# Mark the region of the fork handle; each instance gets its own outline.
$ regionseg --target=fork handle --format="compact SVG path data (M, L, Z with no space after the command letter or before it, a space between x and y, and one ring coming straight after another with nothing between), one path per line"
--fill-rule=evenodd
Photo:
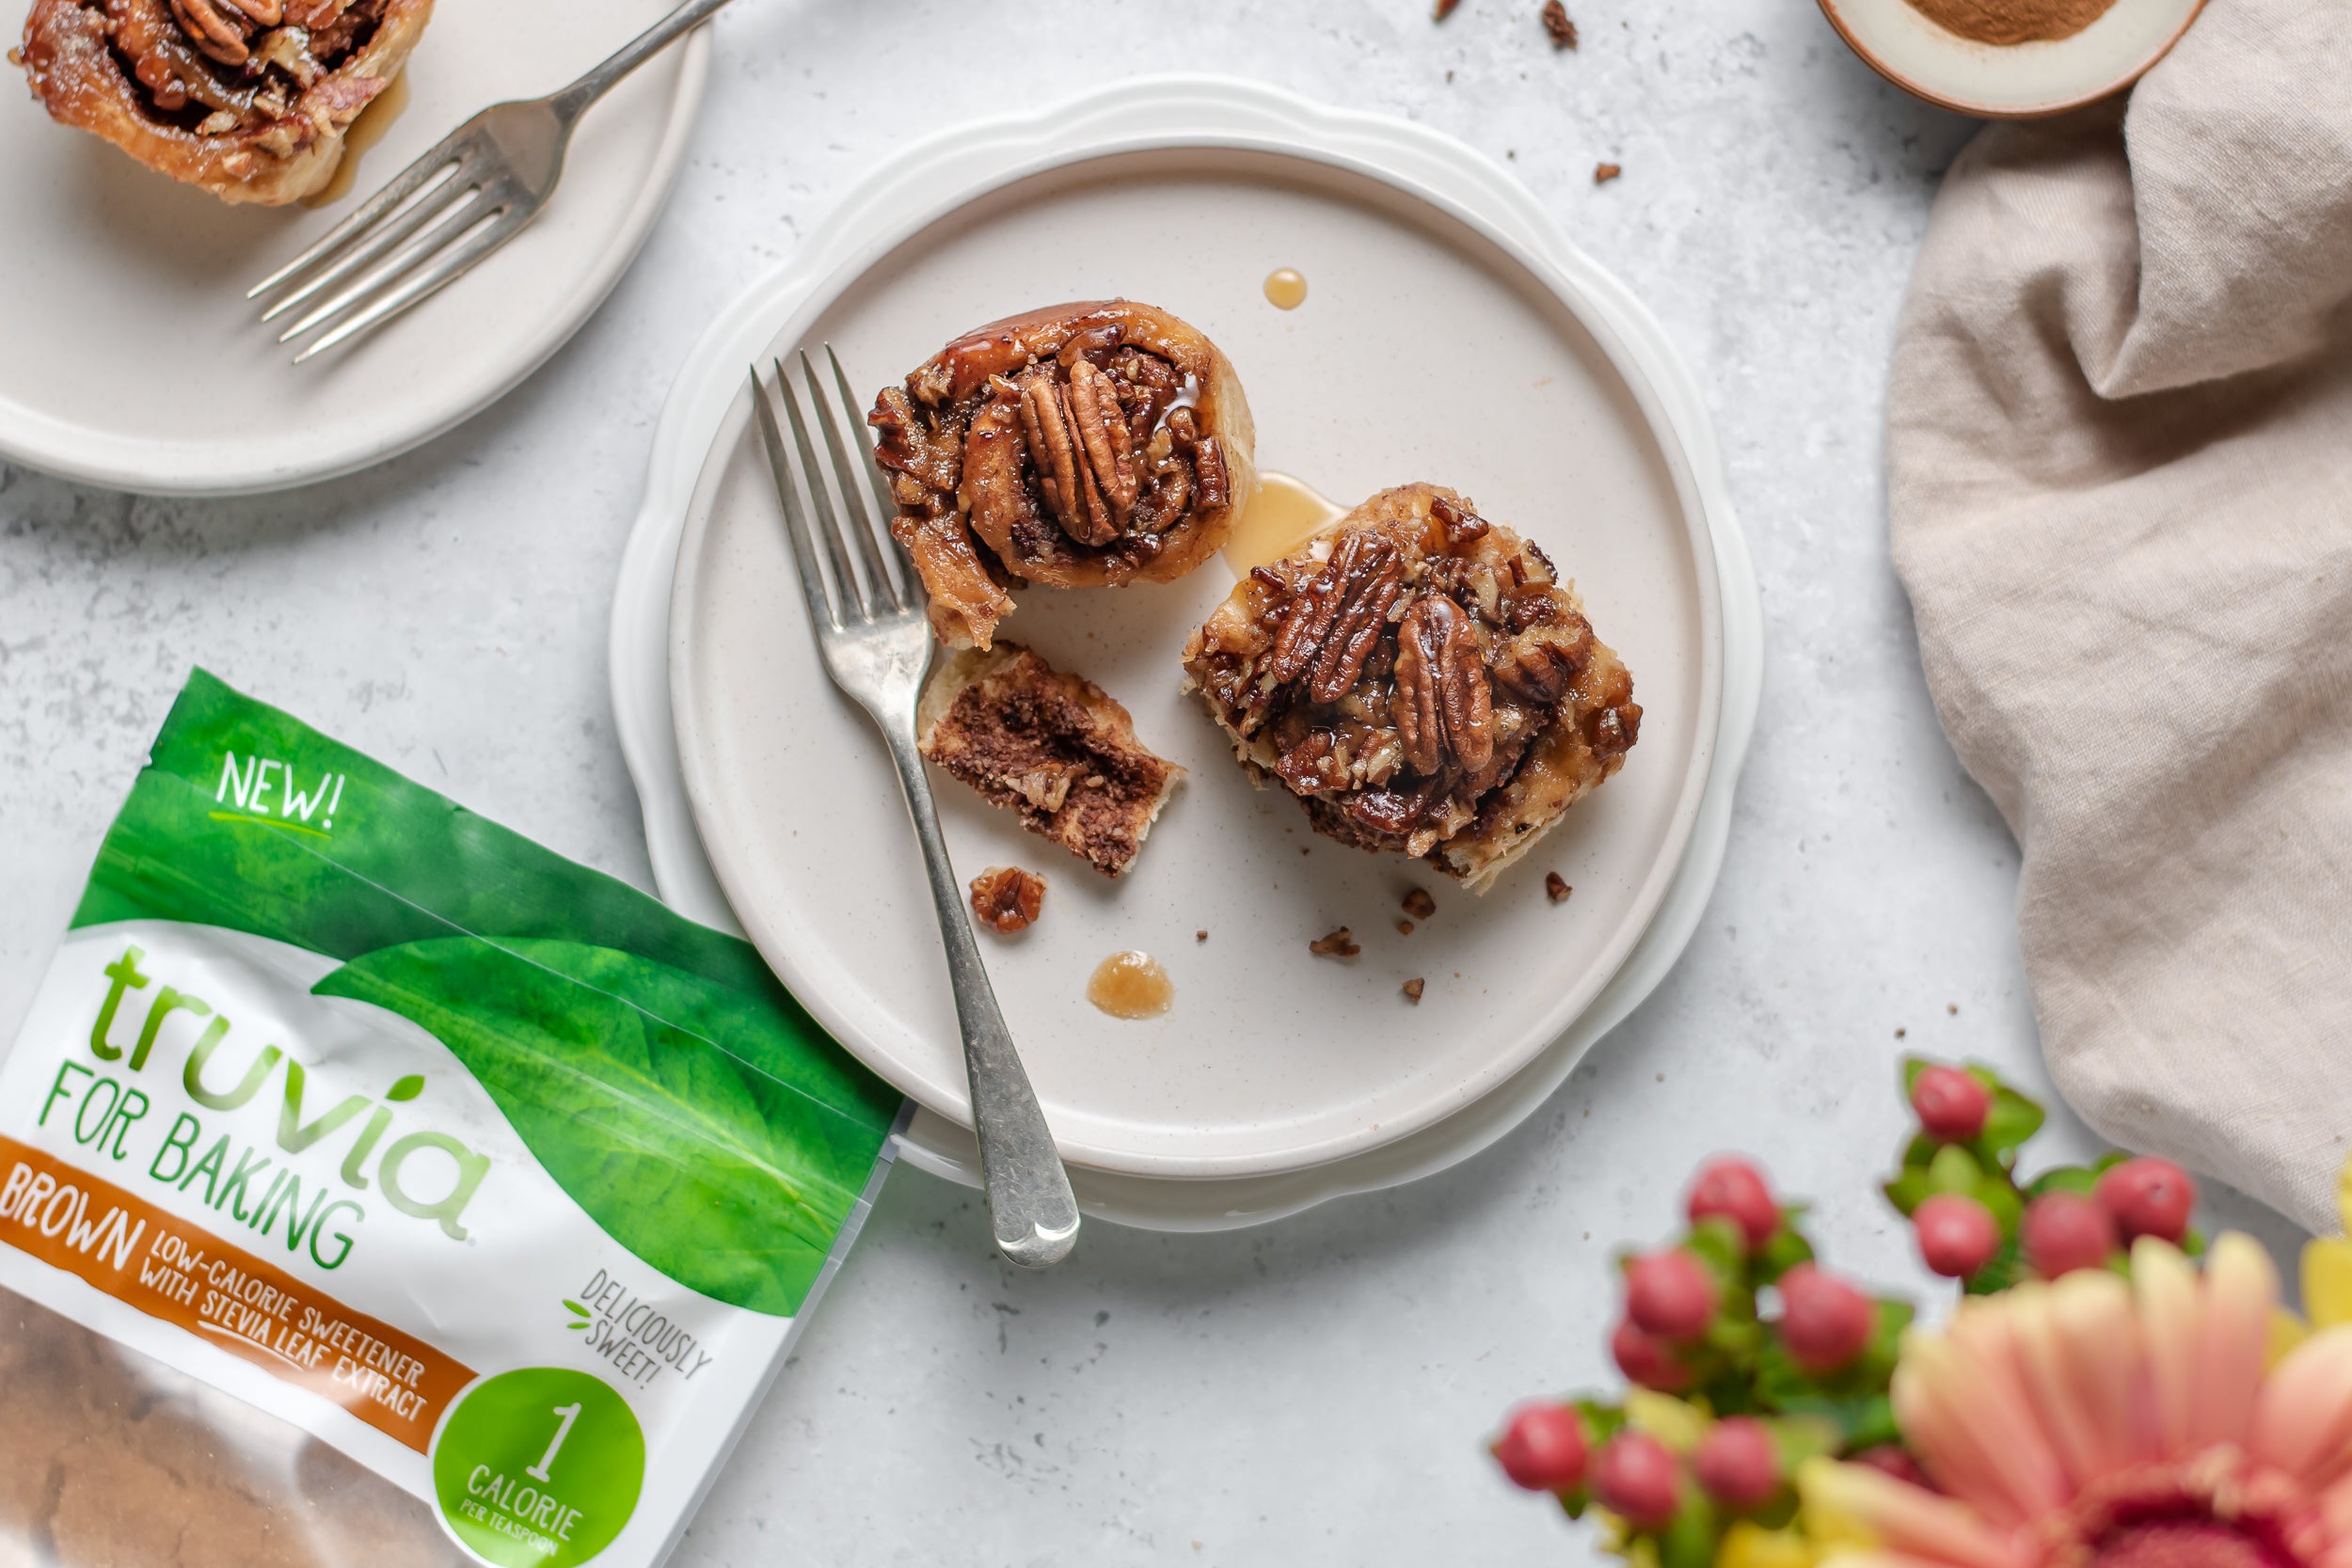
M928 777L910 725L882 725L922 848L946 955L961 1028L979 1153L983 1190L997 1248L1009 1260L1025 1268L1046 1268L1065 1259L1075 1243L1081 1217L1056 1144L993 994L940 828Z
M566 120L574 119L634 70L725 6L730 0L689 0L549 100L552 108Z

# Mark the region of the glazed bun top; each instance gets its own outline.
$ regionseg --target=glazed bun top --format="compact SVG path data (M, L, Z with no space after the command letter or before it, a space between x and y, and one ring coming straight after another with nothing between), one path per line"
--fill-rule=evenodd
M989 646L995 624L1013 608L1008 589L1026 582L1076 589L1179 578L1221 547L1255 484L1254 426L1231 361L1199 330L1156 307L1113 299L1054 306L993 323L957 339L880 398L870 417L899 511L892 531L909 551L932 597L932 622L950 644Z

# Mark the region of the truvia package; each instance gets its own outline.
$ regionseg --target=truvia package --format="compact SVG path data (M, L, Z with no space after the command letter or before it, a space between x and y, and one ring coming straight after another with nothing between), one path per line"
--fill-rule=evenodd
M827 1038L742 942L691 924L612 879L574 865L199 673L182 693L100 857L0 1079L0 1565L378 1568L486 1562L503 1568L650 1568L668 1554L855 1234L888 1167L903 1101Z

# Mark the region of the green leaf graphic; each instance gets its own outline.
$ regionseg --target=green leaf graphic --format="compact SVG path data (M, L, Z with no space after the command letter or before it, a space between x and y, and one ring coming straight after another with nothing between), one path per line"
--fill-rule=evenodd
M559 941L455 938L408 943L356 958L315 986L316 993L367 1001L407 1018L438 1037L478 1079L548 1173L616 1242L664 1275L723 1302L779 1316L797 1311L871 1169L896 1110L898 1097L834 1052L813 1053L787 1032L780 1016L724 985L627 953Z

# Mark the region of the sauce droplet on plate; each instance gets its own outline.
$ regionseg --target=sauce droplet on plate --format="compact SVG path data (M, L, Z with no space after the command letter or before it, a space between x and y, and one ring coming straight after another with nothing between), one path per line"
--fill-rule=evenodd
M1088 999L1102 1011L1120 1019L1140 1020L1166 1013L1172 1004L1174 987L1164 967L1142 951L1130 950L1112 955L1097 966L1087 987Z
M1246 578L1253 567L1271 564L1293 552L1322 529L1343 515L1343 509L1299 480L1281 472L1261 471L1257 486L1221 552L1236 578Z
M1303 275L1295 269L1285 267L1270 273L1263 283L1263 293L1269 303L1283 310L1292 310L1299 307L1307 297L1308 286Z

